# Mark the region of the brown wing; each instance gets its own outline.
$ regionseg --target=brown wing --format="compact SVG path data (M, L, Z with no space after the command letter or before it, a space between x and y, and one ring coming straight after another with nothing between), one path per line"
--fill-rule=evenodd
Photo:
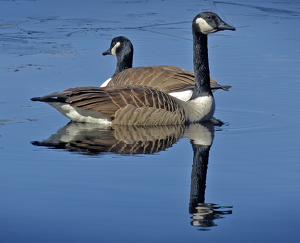
M123 85L130 86L139 85L146 86L158 89L167 93L172 92L176 92L185 90L189 89L193 89L195 83L194 80L194 76L193 72L190 72L180 68L174 66L164 65L156 65L158 66L138 67L125 70L117 75L112 77L111 81L109 82L107 86L114 86Z
M127 69L116 75L112 77L110 82L107 85L107 87L123 85L130 86L146 86L158 89L167 93L184 91L187 90L193 90L195 84L195 80L194 73L180 68L175 66L169 65L155 65L157 66L138 67ZM222 89L228 91L231 86L218 84L214 78L210 78L210 85L212 90Z
M165 93L158 90L147 87L134 87L116 86L114 87L106 87L102 88L92 87L82 87L65 90L63 94L68 97L64 101L75 107L95 111L100 113L113 121L113 124L128 125L163 125L180 124L184 123L184 110L176 100L176 99Z

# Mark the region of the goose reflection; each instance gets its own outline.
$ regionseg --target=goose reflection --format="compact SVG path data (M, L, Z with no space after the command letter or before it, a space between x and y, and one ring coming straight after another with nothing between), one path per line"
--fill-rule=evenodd
M171 147L182 135L184 131L184 126L169 126L147 127L121 126L115 125L113 129L99 128L98 124L71 122L62 128L55 134L54 134L47 139L40 142L36 141L32 142L33 145L59 149L65 149L72 152L78 152L87 155L95 155L109 152L119 154L153 154Z
M208 166L209 156L209 152L212 144L214 131L214 126L209 123L205 124L211 135L211 140L205 132L200 133L198 132L202 130L198 127L192 126L194 127L188 129L189 136L193 150L193 162L191 176L190 199L189 208L189 212L192 216L191 225L199 227L199 230L209 230L209 227L217 226L214 221L215 219L219 219L224 217L224 215L232 214L232 206L220 206L216 204L210 203L205 203L205 199L206 179Z
M72 122L63 127L55 134L40 142L36 141L32 142L33 145L57 149L64 149L71 152L75 152L87 155L96 155L105 153L128 154L153 154L171 147L181 138L189 138L193 151L193 162L191 176L189 211L191 215L191 225L198 227L199 230L209 230L211 226L216 226L215 219L223 218L225 215L232 214L232 206L226 207L211 203L205 203L206 178L209 158L209 152L213 142L215 130L214 124L208 121L204 123L192 124L188 126L168 126L146 127L122 126L114 126L113 129L101 128L97 124Z

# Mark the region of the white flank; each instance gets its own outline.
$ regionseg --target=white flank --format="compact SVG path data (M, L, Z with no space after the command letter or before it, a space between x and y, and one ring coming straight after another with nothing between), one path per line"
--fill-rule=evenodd
M199 26L202 33L207 35L208 34L216 32L216 30L215 30L202 18L198 18L197 17L196 22Z
M187 91L175 92L170 93L168 94L179 99L183 101L188 101L192 96L193 91L191 90L185 90Z
M110 120L109 122L100 112L98 112L81 108L75 108L68 104L64 104L57 102L49 102L51 103L47 103L56 109L64 115L73 121L77 122L92 123L107 125L111 124Z
M107 79L100 87L106 87L109 82L110 82L111 78Z

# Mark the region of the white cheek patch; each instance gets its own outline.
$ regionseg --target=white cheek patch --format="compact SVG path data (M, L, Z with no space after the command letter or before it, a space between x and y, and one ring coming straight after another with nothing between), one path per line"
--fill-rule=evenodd
M115 56L116 56L116 49L122 44L119 42L117 42L115 46L111 49L111 54Z
M203 18L198 18L197 17L196 22L199 26L200 29L202 33L207 35L208 34L216 32L216 30L211 27Z

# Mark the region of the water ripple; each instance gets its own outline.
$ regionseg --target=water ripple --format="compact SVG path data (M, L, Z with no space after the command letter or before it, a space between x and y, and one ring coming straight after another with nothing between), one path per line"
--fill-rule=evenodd
M223 130L248 132L272 130L277 129L283 127L284 121L284 117L280 115L264 112L249 110L235 109L225 108L221 108L218 112L218 118L222 117L226 117L225 124L226 124Z

